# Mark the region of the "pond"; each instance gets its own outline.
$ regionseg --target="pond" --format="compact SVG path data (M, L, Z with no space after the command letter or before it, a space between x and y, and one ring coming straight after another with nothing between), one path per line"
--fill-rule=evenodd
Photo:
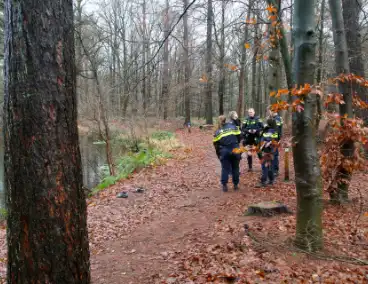
M91 188L95 187L101 180L101 177L99 171L100 167L106 163L105 146L104 144L93 144L97 140L95 135L81 135L79 139L80 141L80 148L82 161L83 179L84 186ZM4 192L4 185L3 181L4 177L4 145L2 140L0 146L0 208L4 208L5 201Z

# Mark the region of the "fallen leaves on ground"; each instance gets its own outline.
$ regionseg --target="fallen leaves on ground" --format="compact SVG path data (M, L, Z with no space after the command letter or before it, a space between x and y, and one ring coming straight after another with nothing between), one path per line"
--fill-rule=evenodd
M296 226L296 196L294 183L283 183L283 171L274 186L263 189L256 189L260 174L260 168L256 159L254 172L248 174L245 159L241 161L241 184L239 192L221 193L219 183L220 165L212 145L212 132L193 129L191 135L184 131L177 131L178 136L185 147L174 152L174 157L163 166L142 170L131 178L105 190L88 200L88 221L91 257L92 277L94 283L311 283L368 283L368 267L350 262L367 259L368 243L367 193L368 177L362 174L355 175L351 185L352 203L339 207L326 203L323 214L325 249L320 255L306 254L295 249L292 244ZM279 201L287 205L293 214L280 215L269 218L244 216L247 206L262 201ZM5 229L0 231L0 258L6 258ZM130 194L128 199L116 199L116 193L126 191ZM145 193L139 194L134 192L137 187L145 188ZM5 274L5 263L0 262L0 274ZM283 150L279 159L283 168Z

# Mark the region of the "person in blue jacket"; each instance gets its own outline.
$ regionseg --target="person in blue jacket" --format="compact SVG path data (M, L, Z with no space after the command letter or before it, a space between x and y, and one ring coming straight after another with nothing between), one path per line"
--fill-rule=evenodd
M257 187L265 187L267 184L272 185L274 181L274 166L273 162L279 139L279 134L277 130L277 125L275 120L271 118L268 118L266 126L262 134L259 147L261 158L262 171L261 182Z
M248 116L244 121L242 127L242 134L244 139L243 142L243 146L250 148L251 147L256 146L259 142L260 135L263 129L263 124L261 119L257 116L255 116L255 112L253 108L248 109ZM247 157L248 167L248 171L251 172L252 170L252 163L253 159L252 154L251 152L248 152Z
M281 116L278 113L271 110L270 111L270 118L274 119L276 123L276 129L278 133L279 137L280 140L282 136L283 124L283 120ZM274 157L274 174L276 177L279 173L279 151L277 147Z
M232 175L232 179L234 186L235 191L239 189L239 165L241 157L241 154L234 153L233 149L239 148L239 145L241 137L241 132L238 126L232 123L230 116L227 121L224 115L218 117L219 126L217 131L215 132L213 141L216 151L216 153L221 163L222 170L221 173L221 181L223 193L228 191L227 185L230 173Z

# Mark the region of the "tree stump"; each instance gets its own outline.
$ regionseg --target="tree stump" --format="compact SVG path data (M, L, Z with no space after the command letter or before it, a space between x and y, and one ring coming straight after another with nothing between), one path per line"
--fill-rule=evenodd
M278 214L287 213L292 213L287 207L287 206L277 201L265 201L256 204L250 205L249 204L247 212L244 214L249 216L260 215L266 217L270 217Z

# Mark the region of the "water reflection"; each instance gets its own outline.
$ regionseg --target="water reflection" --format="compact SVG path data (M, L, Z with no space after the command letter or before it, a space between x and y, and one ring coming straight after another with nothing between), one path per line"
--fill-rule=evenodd
M80 147L82 162L83 178L83 182L86 187L91 188L95 187L101 180L101 174L99 170L101 166L106 163L105 145L97 144L92 143L98 139L93 135L88 136L86 135L81 135L79 139L80 141ZM0 141L0 208L4 208L5 203L4 188L4 145L2 138Z

